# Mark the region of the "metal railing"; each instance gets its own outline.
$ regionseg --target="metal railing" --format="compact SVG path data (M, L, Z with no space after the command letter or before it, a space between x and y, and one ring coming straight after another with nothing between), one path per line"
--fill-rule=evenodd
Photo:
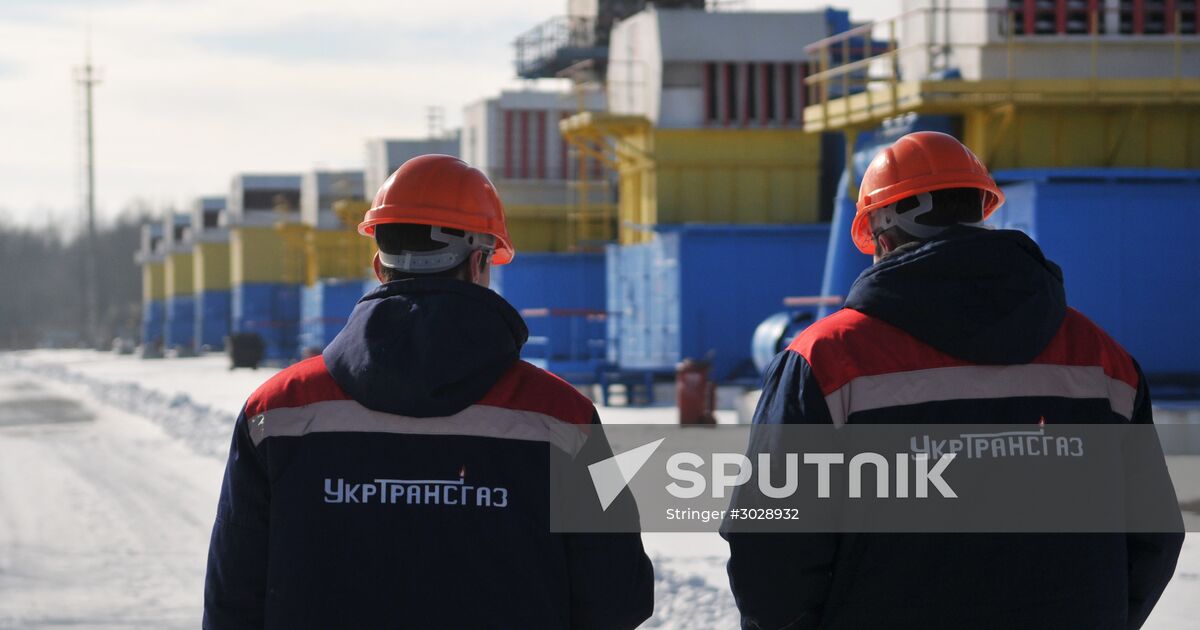
M597 23L595 18L575 16L557 16L546 21L531 29L517 38L514 43L516 68L518 76L525 76L539 72L541 68L556 61L564 49L589 49L599 45L596 28Z
M955 53L967 49L1004 48L1005 68L1002 76L991 70L984 79L1013 80L1044 77L1018 68L1021 53L1043 50L1046 44L1088 44L1087 68L1078 67L1078 56L1058 59L1063 78L1098 79L1101 74L1101 56L1104 49L1121 56L1123 50L1112 45L1122 42L1171 46L1171 62L1160 65L1156 73L1136 78L1182 79L1184 50L1200 44L1196 31L1196 13L1176 9L1160 31L1148 30L1144 20L1135 24L1139 32L1129 33L1130 11L1094 6L1079 10L1079 1L1025 3L1021 8L920 8L834 35L805 46L805 51L816 63L815 71L804 78L808 108L820 107L820 120L827 126L832 116L849 119L852 107L898 112L906 95L903 91L905 81L931 80L950 81L962 78ZM883 44L883 53L857 58L851 52L862 47L868 41L876 51ZM904 76L905 65L924 69L922 76ZM957 31L974 32L974 41L955 40ZM1024 6L1042 7L1034 16ZM1053 16L1052 27L1047 27L1046 16ZM1080 29L1079 19L1086 19L1086 29ZM905 37L904 29L914 29Z

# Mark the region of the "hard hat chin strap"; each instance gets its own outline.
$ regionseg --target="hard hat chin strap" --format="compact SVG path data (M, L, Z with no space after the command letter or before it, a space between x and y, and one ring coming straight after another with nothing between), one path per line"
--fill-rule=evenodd
M483 251L488 262L494 252L495 238L491 235L472 232L466 232L461 235L445 232L441 227L432 226L430 236L431 240L445 244L447 246L431 251L406 251L399 253L387 253L379 250L379 261L382 266L409 273L426 274L438 273L452 269L458 266L469 257L471 253L477 250Z

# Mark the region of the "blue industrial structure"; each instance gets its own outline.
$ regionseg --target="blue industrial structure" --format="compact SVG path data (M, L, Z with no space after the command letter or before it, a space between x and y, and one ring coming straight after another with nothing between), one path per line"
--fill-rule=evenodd
M196 199L191 210L191 239L194 244L193 254L195 315L193 336L196 353L221 350L230 331L231 309L230 255L229 232L222 224L226 203L225 196L209 196Z
M231 292L227 290L210 290L197 293L195 297L195 341L198 351L203 351L223 348L226 335L230 333L231 301Z
M185 356L192 354L194 350L195 316L194 277L194 243L192 238L191 217L188 213L169 212L164 216L161 246L163 262L163 291L165 298L165 320L163 338L163 348Z
M265 346L265 358L270 361L285 362L299 358L300 285L281 283L247 283L233 286L232 295L233 332L258 334L263 339Z
M175 348L186 353L192 351L194 345L195 323L195 297L191 294L182 294L167 297L165 301L165 316L166 320L163 339L165 348Z
M359 280L347 280L325 279L301 288L300 317L300 349L310 352L318 352L326 347L345 325L355 305L364 293L364 283Z
M164 340L164 326L166 319L166 308L164 300L158 299L143 302L142 311L142 322L141 337L143 347L155 349L162 348Z
M750 354L750 340L757 325L769 314L778 310L787 296L815 294L819 290L829 231L828 224L796 225L688 225L661 228L653 241L639 245L609 246L607 263L608 283L608 360L621 369L672 372L683 358L710 359L714 378L721 381L756 377Z
M531 335L522 354L525 359L566 378L576 381L589 381L601 366L605 357L605 256L599 253L522 253L509 265L492 268L492 288L506 298L523 316Z
M1200 188L1200 170L1109 168L1038 168L996 171L993 175L1006 193L1007 201L987 223L993 227L1025 231L1042 247L1048 257L1062 266L1070 303L1100 325L1137 357L1159 396L1175 393L1194 395L1200 385L1200 331L1186 314L1200 314L1200 250L1190 240L1190 226L1197 208L1193 200ZM835 201L821 288L822 296L845 296L857 276L871 264L871 258L857 251L849 236L856 200L843 174ZM931 130L957 134L958 117L910 115L858 135L853 158L854 173L862 174L876 153L899 137L914 131ZM777 314L763 321L753 345L756 361L761 364L772 350L804 328L810 320L805 312L795 310ZM838 309L835 305L820 306L819 317Z
M997 227L1023 230L1062 268L1069 303L1103 327L1136 358L1160 397L1172 385L1200 386L1200 329L1194 322L1200 314L1200 247L1196 246L1193 227L1198 207L1195 199L1200 188L1200 170L1082 168L1078 169L1015 169L993 173L1008 199L988 222Z

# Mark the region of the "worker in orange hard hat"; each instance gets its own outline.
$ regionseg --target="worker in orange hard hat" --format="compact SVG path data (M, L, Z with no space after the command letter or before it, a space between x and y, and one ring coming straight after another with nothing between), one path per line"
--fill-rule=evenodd
M281 371L250 396L237 422L211 543L205 598L204 628L530 628L635 628L653 612L653 570L634 527L610 534L553 533L550 526L551 462L590 461L612 456L605 442L588 429L599 421L593 404L566 382L518 358L529 333L520 315L488 286L491 265L510 263L514 255L500 198L485 174L460 160L446 155L425 155L407 161L383 184L358 230L379 245L374 264L382 285L360 299L344 328L323 353ZM626 490L605 514L637 522L636 507Z
M879 152L868 167L860 187L856 213L852 225L852 238L860 251L880 258L901 245L931 239L952 225L981 223L1004 203L1004 196L980 160L954 137L940 132L915 132L902 137L892 146Z
M860 250L876 257L850 289L844 308L806 328L768 368L754 422L759 425L957 425L946 433L968 437L985 424L1002 436L1039 433L1048 424L1152 424L1151 402L1145 380L1133 358L1102 330L1067 304L1060 269L1021 231L989 229L980 224L1004 202L1004 195L979 159L952 135L919 131L902 137L876 155L863 175L851 237ZM1152 439L1144 457L1104 460L1100 468L1152 481L1155 492L1137 502L1144 507L1151 498L1160 533L1086 535L1019 533L1044 530L994 524L994 534L960 533L934 517L915 532L913 520L904 521L903 535L839 531L836 525L821 533L748 533L727 526L723 532L732 549L728 572L745 628L1138 628L1143 624L1173 574L1182 541L1182 523L1157 439ZM1122 483L1108 497L1123 511L1130 502ZM748 483L734 504L762 505ZM887 531L886 507L871 531ZM944 519L956 506L942 503ZM1011 513L1031 508L1011 504Z
M494 186L482 172L453 157L440 155L425 155L406 161L380 188L370 209L359 226L359 233L376 238L380 251L376 258L376 270L382 282L398 275L387 270L394 270L400 274L441 274L462 266L461 278L487 286L487 272L491 264L502 265L511 262L515 253L508 235L503 208Z

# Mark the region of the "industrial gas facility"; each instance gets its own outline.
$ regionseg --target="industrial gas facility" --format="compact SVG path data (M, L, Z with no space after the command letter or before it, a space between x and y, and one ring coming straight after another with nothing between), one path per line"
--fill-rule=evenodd
M655 382L673 379L681 361L702 361L715 383L756 386L765 365L800 329L836 309L870 258L856 250L849 235L860 177L876 151L909 131L938 130L959 138L987 164L1008 200L988 223L1027 232L1062 269L1072 305L1087 314L1139 359L1159 401L1200 398L1200 254L1191 224L1200 210L1200 44L1196 0L900 0L895 18L853 24L845 7L801 12L749 12L694 1L568 0L566 13L513 36L517 77L569 79L569 88L508 90L463 104L461 128L421 138L381 138L365 144L363 170L231 173L229 189L196 199L189 210L145 225L137 259L144 279L140 354L148 359L234 351L229 345L254 342L261 363L285 365L319 352L336 336L360 297L379 284L370 267L374 244L354 231L383 180L409 158L429 152L456 155L489 174L503 202L517 258L493 272L492 287L523 314L531 334L522 356L578 385L597 385L602 396L619 383L626 404L652 403Z

